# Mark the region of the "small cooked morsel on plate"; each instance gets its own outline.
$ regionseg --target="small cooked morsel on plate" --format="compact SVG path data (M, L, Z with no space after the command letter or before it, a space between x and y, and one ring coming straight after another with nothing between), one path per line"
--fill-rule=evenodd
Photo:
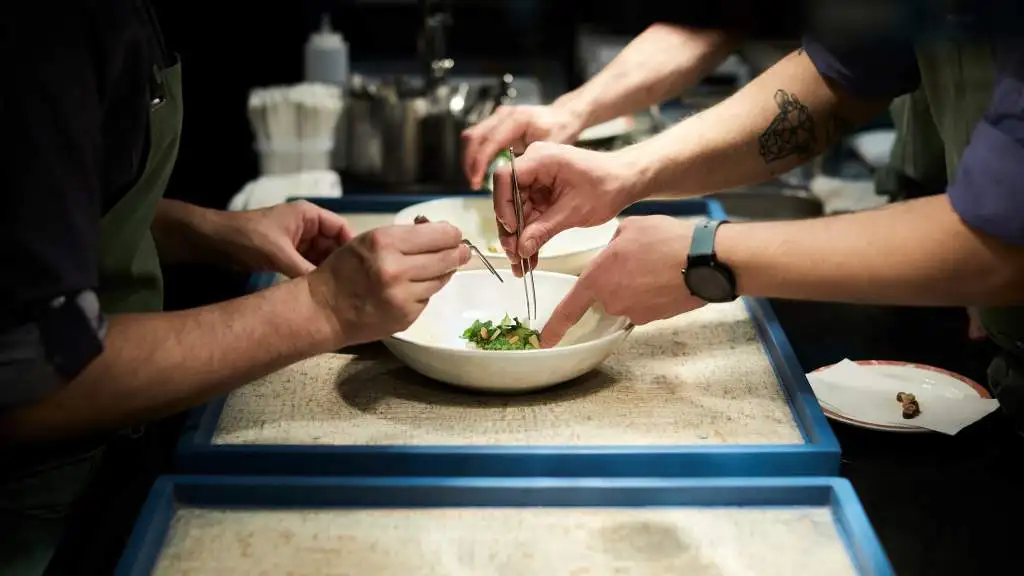
M897 393L897 401L901 403L902 407L902 415L904 419L912 419L918 416L921 411L915 396L913 394L902 392Z
M908 402L903 404L902 410L902 414L904 419L912 419L920 415L921 411L919 405L916 401Z
M897 401L901 403L910 402L916 402L916 398L915 398L914 394L903 392L898 392L897 397Z

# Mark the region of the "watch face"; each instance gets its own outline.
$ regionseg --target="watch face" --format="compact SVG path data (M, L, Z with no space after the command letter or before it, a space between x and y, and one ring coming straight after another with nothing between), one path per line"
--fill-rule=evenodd
M685 283L692 294L708 302L728 302L735 299L734 289L725 271L711 266L698 266L687 270L685 274Z

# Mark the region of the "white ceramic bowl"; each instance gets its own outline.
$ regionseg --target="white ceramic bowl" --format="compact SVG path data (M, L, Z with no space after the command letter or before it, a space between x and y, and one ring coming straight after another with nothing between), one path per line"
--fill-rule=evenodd
M412 205L399 212L394 219L395 224L412 224L416 215L422 215L432 221L447 221L460 229L465 237L481 250L496 268L510 269L510 263L498 244L498 234L491 198L443 198ZM538 270L577 275L581 273L592 259L604 249L613 238L618 226L617 219L595 227L570 229L559 233L541 248L538 261ZM473 257L465 269L483 269L478 258Z
M559 345L550 349L514 351L491 351L475 349L460 336L477 319L499 321L506 315L525 317L525 298L522 280L508 274L504 283L500 283L486 270L458 271L446 286L432 298L422 314L411 327L383 341L390 351L412 369L430 378L453 385L489 392L521 393L553 386L583 375L601 364L628 335L632 328L627 319L608 315L592 309L569 332ZM538 302L537 319L530 324L536 329L541 329L557 305L573 286L577 277L538 270L534 275Z

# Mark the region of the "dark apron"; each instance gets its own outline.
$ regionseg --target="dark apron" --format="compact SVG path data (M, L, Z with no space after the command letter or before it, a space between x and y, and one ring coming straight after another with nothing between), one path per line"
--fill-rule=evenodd
M922 82L921 90L909 96L894 112L901 114L897 128L907 130L893 153L893 163L908 174L925 182L953 181L961 158L975 126L983 117L990 104L995 80L995 55L991 47L979 42L947 40L919 47L917 53ZM987 333L1003 350L991 363L988 371L989 385L999 400L1003 410L1024 428L1024 307L985 307L979 310L980 319ZM945 174L937 172L944 166Z
M896 131L896 135L889 164L875 172L876 194L890 197L892 202L944 193L947 184L944 146L934 121L927 97L923 87L914 92L895 99L890 106L890 111Z
M128 193L106 213L102 220L99 249L99 288L97 292L106 314L161 311L163 304L163 281L156 248L150 229L158 205L167 185L177 156L182 119L180 63L161 70L155 66L152 80L149 146L148 158L144 173ZM101 460L103 448L99 446L70 455L66 454L29 469L16 471L12 478L0 482L0 576L35 576L43 574L55 550L75 504L81 497Z

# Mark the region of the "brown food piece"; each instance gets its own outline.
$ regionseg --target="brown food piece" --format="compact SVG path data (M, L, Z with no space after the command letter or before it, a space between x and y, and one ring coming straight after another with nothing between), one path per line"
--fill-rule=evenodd
M417 215L414 219L414 224L419 224L428 223L429 221L425 216L421 215Z
M904 419L912 419L916 417L920 414L920 410L919 405L916 401L909 401L903 403L902 408L902 414Z
M915 398L914 394L903 392L899 392L896 397L898 402L902 403L911 402L916 402L916 398Z
M918 403L914 394L903 392L898 392L896 397L897 401L901 403L902 407L902 415L904 419L911 419L917 417L920 413L920 408Z

